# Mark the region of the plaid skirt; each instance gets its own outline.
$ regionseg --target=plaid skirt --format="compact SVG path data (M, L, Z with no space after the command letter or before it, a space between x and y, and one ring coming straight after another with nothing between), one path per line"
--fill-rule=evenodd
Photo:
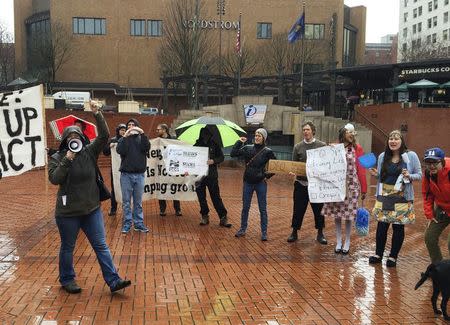
M415 222L415 214L412 200L408 201L405 199L402 191L398 191L394 189L394 185L382 184L381 195L378 195L372 213L377 220L376 221L397 224L411 224Z

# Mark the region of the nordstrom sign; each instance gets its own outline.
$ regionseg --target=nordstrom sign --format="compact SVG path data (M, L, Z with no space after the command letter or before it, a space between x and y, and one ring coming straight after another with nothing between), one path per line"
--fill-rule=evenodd
M232 29L237 30L239 27L239 21L234 21L212 20L196 20L190 19L192 20L184 20L183 23L184 27L193 29L194 25L203 29L221 29L230 30Z

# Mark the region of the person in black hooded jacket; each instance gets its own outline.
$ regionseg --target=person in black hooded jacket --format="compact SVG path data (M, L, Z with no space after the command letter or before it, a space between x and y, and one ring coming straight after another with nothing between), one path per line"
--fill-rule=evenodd
M55 216L61 240L61 244L59 256L59 280L62 286L67 292L72 294L81 292L81 289L75 281L75 273L73 263L73 253L80 228L84 232L96 254L105 281L113 293L130 285L132 281L120 279L113 262L111 253L106 243L103 219L100 203L99 190L96 182L97 176L96 167L98 156L108 140L108 128L103 116L96 105L90 104L95 117L99 132L98 136L92 143L87 144L81 130L78 126L69 126L64 131L58 152L52 155L49 162L49 179L52 184L59 185L55 210ZM73 140L81 143L81 150L77 153L70 151L68 144Z
M120 138L122 138L125 133L127 129L126 125L122 123L119 123L116 128L116 132L115 136L110 139L107 144L103 149L103 153L106 157L111 155L111 144L116 143L117 143ZM109 214L109 216L114 216L116 215L117 207L117 202L115 197L115 193L113 179L113 174L112 165L111 167L111 200L110 198L111 204L111 208Z
M274 175L266 173L265 167L270 159L276 159L272 150L265 145L267 137L267 130L260 128L255 131L255 139L253 145L244 145L247 140L245 137L240 138L233 147L230 156L233 157L244 157L246 165L243 178L243 206L241 214L241 226L235 236L240 237L244 236L248 225L248 215L254 190L257 195L261 224L261 240L266 242L267 238L268 215L267 214L267 186L266 179Z
M219 225L227 228L233 226L228 221L227 216L227 212L220 195L220 190L218 182L218 174L217 165L224 161L224 156L221 147L214 141L212 133L208 126L206 126L200 130L199 137L194 145L194 146L205 147L209 147L209 158L207 162L209 166L208 175L203 178L196 187L196 191L200 206L201 220L199 225L205 225L209 224L209 209L206 197L206 188L207 186L214 207L220 219Z

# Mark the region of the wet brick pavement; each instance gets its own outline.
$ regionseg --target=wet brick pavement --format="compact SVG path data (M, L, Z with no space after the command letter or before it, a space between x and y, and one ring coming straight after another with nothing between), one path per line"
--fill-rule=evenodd
M183 217L175 217L170 202L167 217L159 217L156 200L144 203L145 221L152 231L147 234L132 232L126 235L121 234L121 212L115 217L107 217L108 202L103 204L107 239L120 274L132 280L132 286L112 296L103 280L94 254L84 235L80 234L75 253L77 280L84 290L78 295L69 295L60 288L58 280L58 260L59 238L53 215L56 188L46 181L44 170L32 171L18 177L1 179L0 187L0 323L9 324L295 324L444 324L443 318L434 316L430 302L432 283L428 282L415 292L414 285L429 263L423 239L426 222L423 216L420 196L416 193L417 223L406 228L406 238L396 269L389 269L384 265L368 266L368 256L374 252L374 234L376 225L372 220L369 237L360 238L353 232L350 254L346 256L334 254L334 222L329 220L325 231L329 244L325 246L316 243L312 212L308 209L298 242L291 244L285 242L289 234L292 209L292 179L277 175L269 181L268 205L269 217L269 241L261 242L256 197L253 202L247 236L238 239L233 236L240 221L242 174L240 169L220 169L222 194L233 227L229 229L218 227L218 216L212 213L210 226L199 227L198 202L182 202ZM106 176L110 173L105 169L102 174ZM373 199L366 204L371 208Z

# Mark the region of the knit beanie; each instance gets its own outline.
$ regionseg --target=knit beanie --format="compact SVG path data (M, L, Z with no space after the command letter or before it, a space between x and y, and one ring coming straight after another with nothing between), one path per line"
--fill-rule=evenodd
M267 140L267 136L268 136L267 132L264 128L260 128L256 130L255 133L258 133L262 135L265 143Z

